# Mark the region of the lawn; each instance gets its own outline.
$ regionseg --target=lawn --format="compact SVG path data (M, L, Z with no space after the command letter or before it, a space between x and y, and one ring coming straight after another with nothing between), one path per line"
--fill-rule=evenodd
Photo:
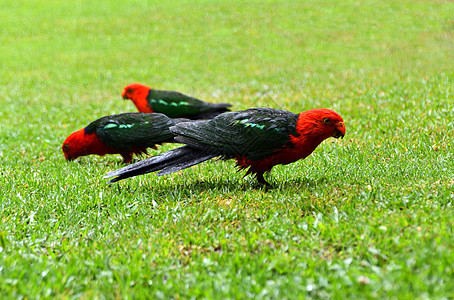
M449 1L246 1L220 0L176 1L93 1L21 0L0 3L0 221L0 295L4 298L192 298L401 298L454 298L454 148L454 3ZM60 148L66 136L102 116L136 110L131 102L121 100L121 88L132 82L141 82L160 89L176 90L212 102L230 102L236 110L265 106L297 112L320 107L335 109L344 118L347 130L344 140L327 139L308 159L289 165L275 167L267 177L274 188L261 189L252 177L236 172L233 161L211 161L162 178L149 174L109 185L103 175L122 166L121 156L88 156L66 163ZM161 153L176 146L168 143L151 153Z

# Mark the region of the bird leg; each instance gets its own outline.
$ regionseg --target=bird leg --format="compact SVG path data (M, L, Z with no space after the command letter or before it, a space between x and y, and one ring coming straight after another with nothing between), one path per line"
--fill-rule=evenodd
M267 187L268 187L272 186L265 180L263 174L265 173L256 173L256 177L258 182L259 183Z
M127 164L131 163L132 159L132 154L128 153L121 153L121 155L123 158L123 163Z

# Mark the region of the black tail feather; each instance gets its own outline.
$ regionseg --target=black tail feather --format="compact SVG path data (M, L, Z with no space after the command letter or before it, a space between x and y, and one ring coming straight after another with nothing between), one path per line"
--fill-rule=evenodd
M115 177L108 182L111 183L128 178L152 172L159 171L158 175L164 175L184 169L218 156L218 155L208 153L205 151L192 148L188 146L184 146L169 151L159 155L155 156L149 158L127 166L123 168L107 173L104 177L105 178Z
M217 156L218 155L214 155L205 153L206 154L204 154L200 156L195 156L190 159L187 158L181 159L178 161L173 162L172 164L165 167L161 169L161 171L156 175L160 176L172 173L201 163L205 161L213 158ZM199 151L201 150L197 150L195 151Z
M232 105L228 103L210 103L211 109L212 107L211 111L227 111L231 110L228 108L232 106Z

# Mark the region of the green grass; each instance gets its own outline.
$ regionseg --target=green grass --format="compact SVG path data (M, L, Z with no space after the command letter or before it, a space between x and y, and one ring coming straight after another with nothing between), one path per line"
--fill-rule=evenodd
M0 295L9 298L93 298L326 298L454 298L454 209L454 132L454 3L442 1L191 1L66 1L23 0L0 3L0 172ZM275 168L268 177L275 189L260 190L253 179L235 171L233 161L212 161L163 178L150 174L107 186L104 174L121 166L121 156L85 157L67 164L60 148L65 137L103 115L135 110L131 102L121 100L120 90L130 82L143 82L157 88L180 91L208 101L233 103L235 109L266 106L298 112L321 106L337 110L346 121L347 135L343 140L326 140L307 160ZM174 145L165 145L153 154L171 149Z

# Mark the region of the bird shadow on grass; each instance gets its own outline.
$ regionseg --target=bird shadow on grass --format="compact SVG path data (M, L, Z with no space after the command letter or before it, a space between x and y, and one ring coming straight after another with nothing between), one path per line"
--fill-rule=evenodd
M251 182L242 182L232 179L225 180L221 179L199 180L189 180L186 182L176 182L172 180L161 182L157 182L150 178L145 185L143 183L139 186L134 186L132 182L130 183L126 181L109 184L109 186L113 187L117 185L119 189L127 190L131 193L152 193L164 197L173 195L188 196L194 196L200 194L209 192L216 193L228 193L243 192L263 189L265 191L267 187Z
M188 198L199 197L202 195L212 194L216 196L228 194L248 193L249 192L254 193L258 192L271 193L291 191L298 192L302 190L311 190L328 183L328 179L324 177L315 180L303 178L290 179L282 182L272 181L270 186L263 185L256 182L255 178L237 179L238 178L225 179L215 178L207 180L190 180L182 183L171 180L158 183L151 178L144 185L143 181L139 186L136 182L126 182L113 183L108 186L111 188L118 189L119 192L125 192L129 194L148 194L158 199L163 198L172 198L176 200Z
M272 184L272 189L281 190L298 188L299 189L314 189L320 186L321 185L325 185L330 181L325 177L321 177L317 179L301 178L294 178L283 181L279 181L275 180Z

